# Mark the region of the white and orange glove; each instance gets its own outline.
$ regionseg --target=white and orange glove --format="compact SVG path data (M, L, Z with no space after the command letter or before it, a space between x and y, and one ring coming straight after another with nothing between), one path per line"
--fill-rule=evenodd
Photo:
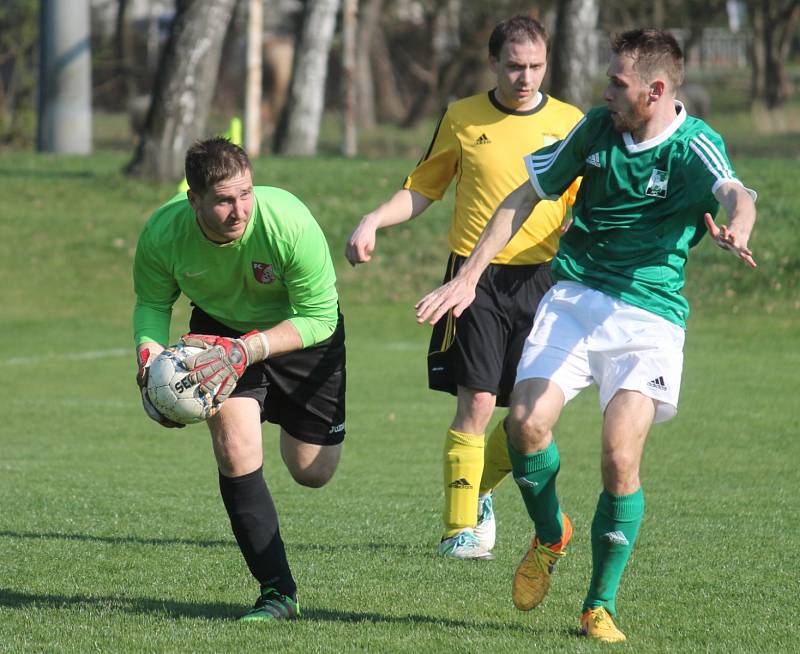
M190 372L188 379L193 384L199 384L202 390L211 394L217 406L221 405L228 397L248 366L266 359L270 350L267 335L259 331L253 331L238 339L211 335L187 334L180 339L184 346L202 348L202 352L184 358L184 364Z

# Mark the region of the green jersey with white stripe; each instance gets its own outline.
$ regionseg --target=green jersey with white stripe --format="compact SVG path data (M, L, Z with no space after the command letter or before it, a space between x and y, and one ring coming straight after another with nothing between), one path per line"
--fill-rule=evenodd
M684 327L690 308L681 293L688 252L705 235L704 213L715 215L720 205L713 194L722 183L739 183L726 154L722 138L700 119L688 116L682 104L676 101L676 118L661 135L636 144L630 134L616 131L606 107L592 109L564 139L527 156L526 163L531 182L541 199L558 198L577 176L583 177L573 210L573 223L561 239L559 250L553 262L552 272L555 279L575 281L650 311Z
M305 347L321 341L333 333L338 317L338 297L335 285L335 274L327 243L321 229L305 205L291 193L275 187L255 187L252 215L243 235L231 243L219 244L207 240L196 221L196 215L183 192L155 211L140 235L135 256L133 275L136 302L133 319L136 345L151 341L167 345L172 306L182 292L197 306L216 320L243 333L256 329L264 330L284 320L292 321Z

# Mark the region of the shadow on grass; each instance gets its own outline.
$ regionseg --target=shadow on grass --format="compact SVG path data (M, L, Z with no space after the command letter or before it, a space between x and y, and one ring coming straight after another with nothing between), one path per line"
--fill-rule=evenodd
M136 614L159 616L174 620L197 618L225 621L235 621L245 610L246 606L227 603L198 603L114 596L58 595L25 593L7 589L0 589L0 606L15 609L46 609L94 608L105 612L114 611ZM492 630L529 635L543 630L527 625L493 621L460 620L415 614L394 616L371 612L359 612L325 609L303 609L303 621L380 625L385 624L426 624L457 629L480 630Z
M236 545L232 538L230 541L222 540L198 540L175 538L146 538L131 536L100 536L84 534L75 534L52 532L47 533L0 531L0 538L40 540L62 540L86 542L95 542L116 545L122 545L127 544L160 546L165 545L179 545L203 547L230 547Z
M392 616L369 612L358 612L324 609L310 609L302 608L302 617L307 619L328 622L361 624L365 623L378 624L429 624L446 627L482 631L486 629L530 635L536 632L536 628L529 625L517 624L505 622L466 620L459 620L414 614L402 616Z
M153 599L104 596L29 594L6 589L0 589L0 606L21 609L27 608L46 609L58 609L86 607L92 607L106 611L120 611L128 613L162 615L173 619L200 618L234 620L243 612L245 606L222 603L195 603Z
M232 548L236 546L232 535L230 540L199 540L180 538L148 538L133 536L104 536L85 534L77 534L54 532L28 532L0 531L0 538L36 540L60 540L84 542L94 542L113 545L190 546L208 548ZM331 553L342 552L348 553L391 550L412 553L421 550L427 552L429 548L420 544L387 543L379 542L328 544L315 544L286 542L287 549L294 551L325 552Z

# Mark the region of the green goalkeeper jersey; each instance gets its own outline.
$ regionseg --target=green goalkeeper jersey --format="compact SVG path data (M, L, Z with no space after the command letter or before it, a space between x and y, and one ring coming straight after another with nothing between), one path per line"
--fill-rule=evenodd
M301 336L304 347L320 342L332 334L338 320L338 297L335 285L335 274L327 243L321 229L305 205L289 192L274 187L254 187L253 213L244 233L238 240L223 244L213 243L204 236L185 194L179 194L155 211L140 235L135 256L133 277L136 300L133 319L136 345L152 341L167 345L172 306L182 292L198 307L220 322L243 333L256 329L266 329L284 320L292 322Z
M637 144L630 134L616 131L606 107L592 109L565 138L526 157L526 164L532 184L542 199L558 198L578 176L584 176L573 209L573 223L562 239L551 269L556 280L573 280L650 311L684 327L689 313L688 303L681 294L688 251L705 235L704 213L715 215L720 205L713 194L722 183L739 183L726 154L722 138L701 120L687 115L682 103L676 102L676 118L662 134Z

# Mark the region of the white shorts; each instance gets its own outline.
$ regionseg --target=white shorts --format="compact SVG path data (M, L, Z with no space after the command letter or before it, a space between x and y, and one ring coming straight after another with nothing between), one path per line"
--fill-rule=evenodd
M600 406L604 410L619 389L638 391L656 401L655 423L665 421L676 416L683 362L684 329L655 314L574 282L559 282L543 297L536 314L531 332L526 340L517 370L516 382L532 378L550 379L561 388L567 402L592 383L598 385Z

